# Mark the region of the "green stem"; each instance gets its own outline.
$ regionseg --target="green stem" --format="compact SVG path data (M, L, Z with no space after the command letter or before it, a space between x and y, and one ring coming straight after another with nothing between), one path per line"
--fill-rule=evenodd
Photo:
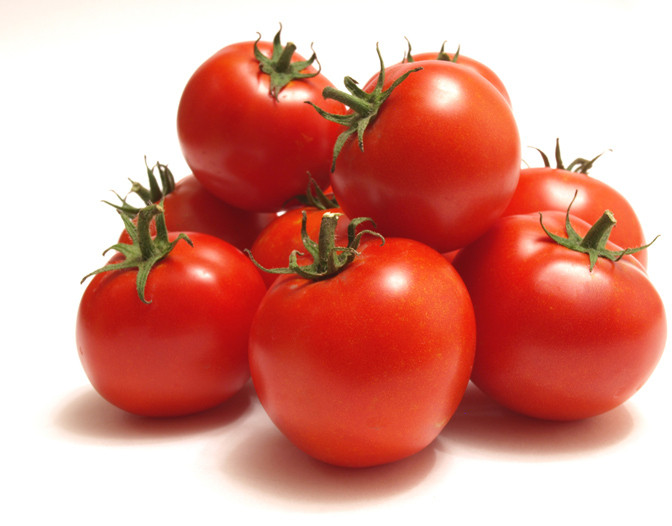
M285 72L289 71L292 57L296 50L296 46L293 42L288 42L282 51L275 65L276 71L281 72Z
M331 99L342 103L347 106L360 115L369 115L376 110L374 103L369 102L352 94L344 92L328 85L323 91L323 97L326 99Z
M258 33L258 38L255 42L253 48L254 55L260 66L261 71L270 76L269 94L277 101L279 93L292 81L296 79L302 79L314 77L320 73L319 63L314 52L308 60L292 62L292 58L296 50L296 45L290 42L285 46L282 46L280 37L282 29L282 25L275 36L272 43L273 49L271 57L264 55L259 49L258 44L262 37ZM314 72L303 72L316 61L319 68Z
M326 212L322 217L320 230L318 237L318 268L322 271L333 274L337 268L336 253L335 233L338 220L341 214L330 212Z
M145 204L149 204L155 202L152 198L151 192L141 184L138 182L131 180L132 185L131 188L130 193L135 193Z
M581 241L580 246L586 249L602 249L604 248L612 230L616 224L616 220L613 214L610 210L606 210L602 215L589 230Z
M137 224L138 244L142 258L145 260L152 258L155 254L155 250L152 237L150 231L150 224L156 215L163 213L163 208L158 205L150 205L140 210L138 217Z
M357 218L351 221L348 226L348 244L344 246L336 245L336 229L339 218L344 214L336 212L327 212L323 214L317 243L309 238L306 229L307 216L304 209L302 216L301 234L304 246L313 259L311 263L304 265L298 265L297 256L303 254L296 250L290 254L288 266L284 267L268 269L259 264L254 258L250 250L245 250L253 263L263 271L275 274L295 274L302 278L313 281L327 279L339 273L349 265L359 253L357 249L364 234L369 234L379 237L385 243L383 236L373 230L363 230L355 235L355 230L357 226L366 221L373 222L368 218Z

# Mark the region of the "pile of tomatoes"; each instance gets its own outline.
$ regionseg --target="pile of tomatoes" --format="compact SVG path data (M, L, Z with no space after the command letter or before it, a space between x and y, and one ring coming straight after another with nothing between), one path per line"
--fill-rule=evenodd
M296 447L327 463L355 467L378 465L409 457L431 443L451 419L471 381L500 405L540 419L573 420L599 415L623 403L643 385L660 359L667 338L663 303L647 276L647 246L638 219L623 195L586 174L596 159L578 159L565 167L556 144L555 167L542 152L544 168L522 168L520 139L508 93L494 72L479 62L458 53L408 53L404 59L386 67L378 49L380 68L363 86L346 76L342 92L326 79L315 56L300 57L291 43L282 45L279 31L271 43L259 40L228 45L200 65L186 85L177 112L178 137L191 174L176 181L166 165L147 166L148 183L134 182L130 192L114 204L125 224L109 264L95 272L82 297L77 320L77 345L82 364L94 388L111 403L138 416L173 417L206 410L226 401L250 380L267 415Z

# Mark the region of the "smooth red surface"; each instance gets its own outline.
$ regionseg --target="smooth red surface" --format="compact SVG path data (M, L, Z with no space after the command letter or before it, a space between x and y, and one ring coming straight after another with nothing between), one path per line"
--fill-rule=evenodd
M359 256L340 273L329 279L313 282L285 275L276 281L263 299L252 326L250 342L251 375L261 403L275 424L294 444L311 456L331 464L359 467L388 463L417 453L433 441L453 415L466 389L474 357L475 331L473 310L465 287L456 271L439 253L416 241L388 238L384 247L376 237L361 244Z
M266 288L257 270L245 255L231 245L217 238L199 233L188 233L194 247L181 240L168 256L155 265L149 276L145 292L150 304L141 303L136 291L136 270L127 270L106 272L94 276L84 292L77 315L76 332L77 346L82 365L94 388L111 403L129 412L145 416L177 416L201 411L218 405L240 390L249 378L247 346L250 323ZM123 259L118 254L111 261Z

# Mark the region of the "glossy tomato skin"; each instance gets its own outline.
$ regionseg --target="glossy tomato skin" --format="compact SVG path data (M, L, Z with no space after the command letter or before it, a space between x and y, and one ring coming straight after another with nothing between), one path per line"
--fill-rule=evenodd
M660 359L666 340L666 320L662 302L640 263L630 255L615 263L600 257L591 273L587 255L567 249L555 243L541 230L538 213L503 217L484 237L457 253L454 264L468 288L473 302L478 330L476 356L472 376L473 382L493 399L508 408L532 417L554 420L576 420L594 416L613 409L627 400L645 383ZM544 225L552 232L565 237L563 212L543 212ZM590 225L573 216L572 225L583 236ZM618 246L608 243L607 248L618 250Z
M84 292L77 315L76 336L80 360L93 387L109 402L130 413L153 417L170 417L194 413L217 406L239 391L249 378L247 343L251 321L265 289L258 271L245 255L233 246L217 238L199 233L188 233L194 247L182 241L151 270L146 287L146 296L150 304L141 303L136 291L136 270L105 272L94 276ZM121 260L119 254L110 261Z
M252 212L234 207L224 202L206 190L204 186L192 175L188 175L179 180L172 191L165 196L163 203L166 225L167 229L172 232L200 232L214 236L230 243L240 249L250 248L256 238L263 229L276 218L276 214ZM120 237L120 242L131 243L128 234L125 230ZM153 222L150 227L155 234L155 227Z
M324 210L314 207L300 207L288 211L279 216L275 220L262 230L252 245L251 252L255 260L262 266L268 269L277 268L286 268L292 251L297 250L304 255L298 256L297 261L302 264L309 263L311 258L306 251L303 242L301 233L303 212L306 212L306 232L313 241L318 239L322 217L326 212L343 214L341 208L332 208ZM348 219L343 215L336 226L336 245L347 245L348 236L347 229ZM267 286L271 285L280 275L266 272L262 272L262 277Z
M490 68L484 64L474 59L459 53L456 63L473 70L488 80L500 93L505 99L510 106L511 104L510 97L503 82L497 74ZM438 54L435 52L425 52L412 55L415 63L425 60L432 60L436 59ZM455 55L451 53L446 53L452 62Z
M374 466L398 460L418 452L432 442L452 416L466 389L473 360L475 331L473 311L466 289L452 266L437 252L413 240L388 238L383 247L377 239L362 243L359 256L339 274L323 281L311 282L293 276L283 276L274 283L263 300L253 322L250 341L250 362L252 378L261 403L277 427L299 448L315 458L331 464L352 467Z
M381 233L386 236L414 238L443 253L463 247L485 232L494 221L501 216L515 190L520 170L520 142L516 123L510 107L493 86L481 76L456 63L434 60L393 65L385 70L384 88L409 69L420 66L422 70L410 74L389 96L364 134L362 152L354 136L347 140L337 160L331 180L338 203L349 217L370 217L375 220ZM363 90L371 91L375 82L373 78Z
M253 51L254 42L244 42L227 46L213 55L196 70L186 85L179 104L177 119L178 136L184 156L194 175L211 193L235 207L258 212L275 212L281 210L290 199L305 192L310 174L323 189L329 184L329 175L333 145L341 127L321 117L306 101L312 101L335 113L343 113L344 108L340 103L322 98L322 90L331 84L321 73L313 78L293 80L281 90L276 101L269 93L269 75L262 73ZM272 44L259 41L259 50L267 56L271 56ZM292 62L305 60L300 55L294 54Z
M610 238L615 244L624 248L635 248L646 244L642 226L633 208L623 195L607 184L586 174L548 167L521 169L518 186L504 214L509 215L530 213L548 210L566 211L571 202L571 213L591 224L599 218L606 209L611 210L618 221L617 225L612 231ZM648 250L643 250L633 255L646 267L648 262Z

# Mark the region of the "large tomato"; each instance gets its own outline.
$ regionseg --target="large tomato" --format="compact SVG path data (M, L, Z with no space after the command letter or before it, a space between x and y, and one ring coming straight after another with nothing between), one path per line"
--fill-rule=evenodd
M81 363L92 385L102 397L122 409L138 415L160 417L184 415L211 408L223 402L239 390L249 378L247 344L251 320L266 289L258 271L244 254L227 242L206 234L188 233L193 246L182 240L174 244L171 251L152 267L143 290L137 287L138 269L114 269L96 274L83 293L76 321L76 338ZM110 259L110 264L120 264L127 259L121 252ZM165 240L175 242L178 234L171 233Z
M452 416L466 389L473 360L475 333L473 310L466 289L454 268L435 250L414 240L388 237L384 245L376 238L362 241L352 262L330 277L313 281L293 275L282 275L267 292L254 319L250 339L250 359L251 375L261 403L274 423L294 444L311 456L331 464L354 467L372 466L398 460L418 452L432 442Z
M521 169L518 186L504 214L508 215L553 210L564 211L573 195L578 191L572 207L572 214L588 222L593 222L608 208L618 219L618 227L613 230L610 239L616 244L624 248L638 247L645 244L644 233L640 222L633 208L623 195L609 185L588 175L588 171L596 158L591 160L578 159L566 167L562 163L559 152L559 143L556 143L556 167L551 167L547 157L542 153L545 166ZM646 267L648 260L648 251L642 250L633 255Z
M472 379L479 388L502 405L529 416L557 420L572 420L594 416L612 409L626 401L645 383L660 359L666 340L666 320L662 302L640 263L630 254L617 261L567 248L549 237L540 224L539 213L503 217L481 238L458 253L454 262L468 289L474 305L477 327L477 347ZM577 236L569 236L564 212L543 212L543 225L551 233L562 238L572 238L575 245L599 247L604 229L592 229L592 236L586 236L590 225L575 216L569 218ZM623 249L608 241L599 252L611 250L610 256L616 258ZM596 224L604 225L605 214ZM591 242L579 242L583 236Z
M354 107L361 118L352 113L344 118L333 118L349 126L344 143L337 142L335 166L331 179L335 196L348 217L371 216L382 235L414 238L442 252L447 252L463 247L484 233L503 212L515 190L520 170L520 143L517 127L510 106L486 78L465 67L448 61L429 60L394 65L384 70L384 76L375 77L361 90L351 83L346 85L353 95L337 92L329 93ZM359 123L367 120L369 125L362 131ZM364 100L357 105L353 98Z
M189 80L180 99L177 117L178 136L185 159L195 176L210 192L231 205L248 210L271 212L279 211L291 198L304 192L310 175L324 188L329 184L329 169L332 149L339 130L338 126L319 117L305 102L312 101L328 106L336 114L345 110L339 102L325 100L321 94L323 89L331 84L325 77L311 66L314 56L307 61L293 51L293 43L281 48L278 32L273 43L260 41L236 43L221 49L201 65ZM291 79L285 86L276 84L276 77L289 75Z

